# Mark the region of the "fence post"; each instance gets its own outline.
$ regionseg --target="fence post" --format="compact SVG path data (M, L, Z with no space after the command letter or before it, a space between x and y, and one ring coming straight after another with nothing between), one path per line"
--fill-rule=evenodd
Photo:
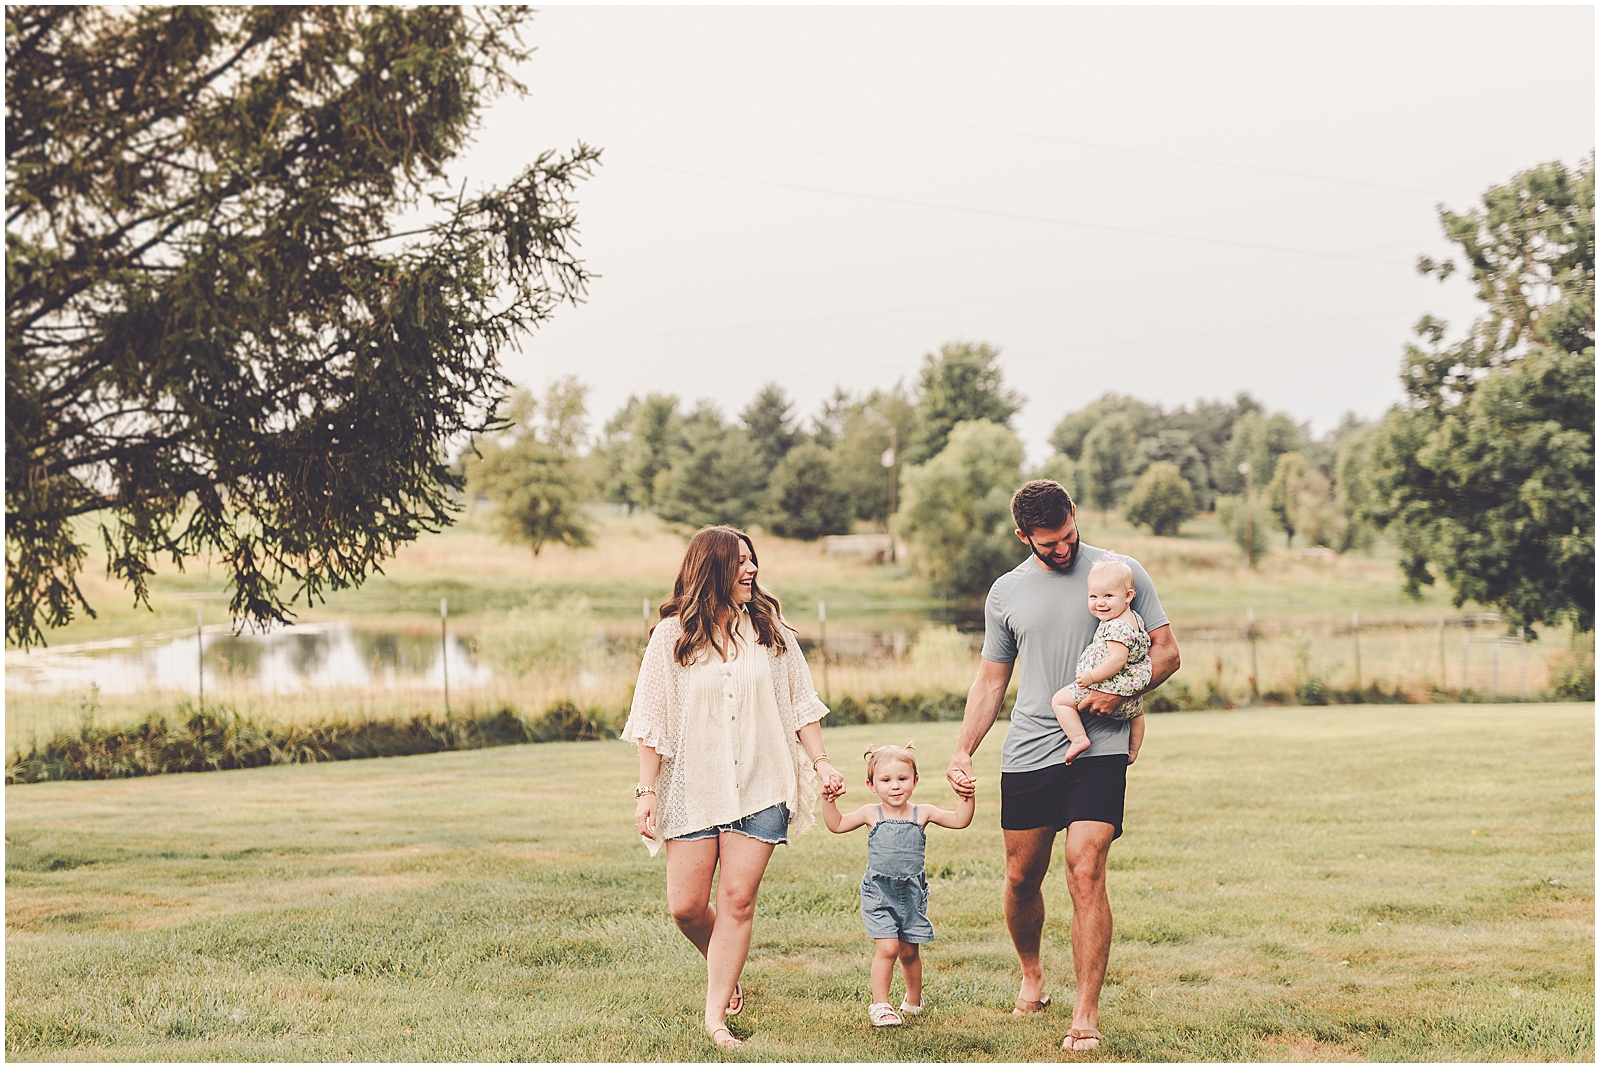
M203 650L203 608L197 604L196 611L197 645L198 701L199 711L204 712L204 673Z
M1520 690L1521 701L1527 701L1526 667L1526 651L1525 628L1519 625L1518 632L1519 654Z
M1249 680L1251 693L1251 704L1259 704L1257 647L1257 634L1254 619L1253 607L1248 607L1247 612L1247 636L1250 644L1251 660L1251 671Z
M1464 636L1463 641L1463 668L1462 691L1467 691L1470 677L1469 665L1470 643L1471 641L1470 636Z
M1498 652L1502 642L1498 639L1493 642L1491 660L1491 698L1497 698L1499 694L1498 687Z
M1355 672L1356 692L1359 698L1361 690L1361 683L1362 677L1361 666L1360 633L1359 614L1358 610L1352 610L1351 624L1354 639L1355 655Z
M828 679L828 662L826 636L826 609L824 600L819 599L818 606L818 614L821 631L821 647L822 669L824 688L824 704L831 704L831 691Z
M1445 650L1445 626L1444 617L1441 613L1438 617L1439 659L1439 687L1441 691L1447 689L1447 680Z
M440 607L441 629L441 661L443 677L443 685L444 705L447 718L450 714L450 709L448 689L448 655L447 632L447 598L441 596Z

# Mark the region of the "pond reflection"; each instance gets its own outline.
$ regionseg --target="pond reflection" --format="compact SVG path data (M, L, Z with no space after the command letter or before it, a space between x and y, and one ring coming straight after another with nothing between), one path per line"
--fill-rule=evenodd
M450 688L482 686L495 676L491 668L479 661L467 642L451 633L444 658L439 633L424 631L378 631L353 628L345 621L284 626L264 633L235 635L226 627L207 629L203 634L87 643L69 648L6 652L6 687L8 691L57 692L97 687L106 694L163 690L196 693L203 669L207 691L240 689L276 693L356 687L444 687L446 666Z

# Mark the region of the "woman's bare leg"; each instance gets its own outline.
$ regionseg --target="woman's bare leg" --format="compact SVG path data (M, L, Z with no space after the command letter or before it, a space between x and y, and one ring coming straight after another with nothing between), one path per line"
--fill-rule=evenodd
M737 833L724 831L718 839L720 872L717 882L714 922L706 952L708 976L705 1016L705 1025L708 1033L724 1026L727 1006L748 955L751 938L755 905L760 883L775 846Z
M710 904L712 878L716 869L719 849L717 838L693 841L668 840L665 844L666 852L668 906L674 922L687 939L705 957L716 919L716 913Z

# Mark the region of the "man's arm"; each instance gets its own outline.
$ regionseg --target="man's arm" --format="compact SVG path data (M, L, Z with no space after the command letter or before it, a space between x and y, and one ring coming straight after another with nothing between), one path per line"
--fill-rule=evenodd
M1140 692L1148 692L1158 687L1180 668L1181 660L1179 650L1170 625L1164 625L1150 632L1151 646L1149 655L1152 669L1151 682ZM1123 701L1123 697L1091 689L1088 696L1078 707L1080 712L1104 715L1113 713Z
M974 794L976 781L972 773L971 757L996 720L1013 670L1013 662L995 662L982 657L977 678L969 691L962 727L947 772L947 778L960 798L971 798Z

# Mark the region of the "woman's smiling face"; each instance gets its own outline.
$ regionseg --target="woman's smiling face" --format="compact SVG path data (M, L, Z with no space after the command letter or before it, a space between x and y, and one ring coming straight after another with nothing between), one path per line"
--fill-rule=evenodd
M741 538L739 542L739 559L737 575L733 593L734 606L742 606L749 603L753 595L753 584L758 570L750 546Z

